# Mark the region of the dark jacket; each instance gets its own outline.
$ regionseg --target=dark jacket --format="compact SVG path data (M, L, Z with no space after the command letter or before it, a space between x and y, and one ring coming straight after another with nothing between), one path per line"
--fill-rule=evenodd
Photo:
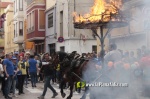
M54 71L54 67L51 62L46 62L44 59L42 62L42 68L44 72L44 75L47 76L52 76Z

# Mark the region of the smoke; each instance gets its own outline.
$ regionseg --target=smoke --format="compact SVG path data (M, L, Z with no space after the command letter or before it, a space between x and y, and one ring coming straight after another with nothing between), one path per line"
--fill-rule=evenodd
M118 67L110 68L106 65L105 66L103 69L96 69L95 65L98 62L91 60L88 64L86 69L83 74L84 74L84 77L83 77L87 84L94 84L96 83L98 85L89 86L90 98L91 99L137 99L141 94L142 89L141 88L143 87L141 82L142 82L140 78L140 71L136 71L138 73L135 73L135 71L139 67L135 64L133 64L131 68L124 68L123 63L122 65L118 65ZM121 86L111 84L110 86L110 83L119 84L124 84Z
M118 64L113 64L113 66L108 66L107 62L104 67L105 68L99 69L96 68L97 61L92 60L87 64L87 68L84 72L83 74L84 76L83 77L88 84L99 83L103 84L106 83L111 83L128 84L128 86L119 87L117 86L110 87L99 86L94 86L96 87L90 86L89 89L90 95L90 99L138 99L143 99L147 97L150 97L149 94L147 94L150 90L149 86L150 82L150 72L149 74L150 68L148 67L144 68L139 66L139 63L138 63L143 56L144 51L141 48L142 44L146 46L146 49L149 48L148 43L150 24L150 18L149 20L150 14L149 15L150 9L150 1L148 0L128 0L129 3L125 3L123 8L124 12L123 15L126 15L126 17L129 17L129 29L127 25L127 27L120 30L121 29L115 29L114 32L117 33L124 32L120 35L126 40L124 40L121 38L118 40L114 38L114 39L111 40L116 42L119 50L120 48L123 52L122 58L122 62ZM137 54L137 49L141 49L141 50L140 54ZM131 55L130 52L132 51L136 54ZM125 54L125 50L129 50L126 52ZM145 35L146 36L141 36L141 35ZM125 45L127 46L125 48L124 44ZM111 32L112 34L113 36L113 32ZM135 41L136 38L136 43Z

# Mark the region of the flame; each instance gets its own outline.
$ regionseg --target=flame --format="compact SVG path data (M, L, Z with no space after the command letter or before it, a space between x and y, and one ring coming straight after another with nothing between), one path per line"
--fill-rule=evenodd
M122 5L122 4L121 0L96 0L94 1L94 5L95 6L91 7L90 12L89 14L86 14L82 16L77 14L75 11L73 14L74 18L74 22L80 22L78 23L85 22L100 22L98 21L106 22L110 21L110 19L111 15L115 14L119 14L118 13L119 10L118 10Z

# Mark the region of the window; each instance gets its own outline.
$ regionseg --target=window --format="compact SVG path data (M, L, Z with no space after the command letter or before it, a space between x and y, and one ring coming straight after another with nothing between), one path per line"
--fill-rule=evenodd
M60 36L63 36L63 11L61 11L60 14Z
M27 33L29 29L29 15L27 15Z
M52 13L48 15L48 28L53 27L53 13Z
M16 24L16 38L17 36L17 22Z
M41 53L44 53L44 50L42 49L45 49L44 44L40 45L42 46L41 49Z
M29 23L30 21L29 25L29 29L31 32L31 22L32 24L31 19L31 12L29 15L30 18Z
M97 52L97 47L98 46L94 45L92 47L92 52L98 53Z
M62 46L60 47L60 51L65 52L65 48L66 47Z
M35 20L34 15L34 10L31 14L31 29L33 32L34 28L34 21L35 23L34 18Z
M35 51L38 52L38 45L35 45Z
M16 0L16 6L15 4L16 9L16 13L18 9L17 1L19 0Z
M19 21L19 36L23 36L23 22L21 21Z
M53 44L49 44L49 51L51 55L54 54L55 50L56 50L55 46L56 46L54 42Z
M15 23L14 25L14 38L15 36Z
M23 11L23 0L19 0L19 10L22 11Z
M43 10L39 10L39 29L45 29L45 11Z

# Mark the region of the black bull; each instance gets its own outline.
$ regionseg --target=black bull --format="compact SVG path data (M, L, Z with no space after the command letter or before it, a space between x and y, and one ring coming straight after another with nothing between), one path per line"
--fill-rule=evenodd
M88 60L83 59L85 58L79 58L77 62L77 60L74 60L74 58L76 55L77 54L73 52L70 54L68 54L64 52L58 52L55 56L53 62L55 65L56 67L59 63L60 65L60 72L61 72L60 74L62 78L60 82L61 96L64 98L66 95L63 90L63 88L67 81L68 82L69 82L70 89L70 93L68 97L67 98L67 99L71 99L73 95L73 91L74 83L82 80L82 74L83 68L84 70L86 65L88 61Z

